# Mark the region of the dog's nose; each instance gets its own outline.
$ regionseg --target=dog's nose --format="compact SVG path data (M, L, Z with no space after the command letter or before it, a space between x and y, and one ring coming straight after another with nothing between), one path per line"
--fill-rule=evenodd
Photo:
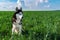
M22 22L20 22L19 25L22 25Z
M21 14L22 13L18 14L21 15Z

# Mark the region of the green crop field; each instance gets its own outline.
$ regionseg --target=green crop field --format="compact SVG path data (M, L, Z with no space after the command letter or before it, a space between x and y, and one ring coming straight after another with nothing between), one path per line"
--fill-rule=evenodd
M23 30L21 36L16 35L12 35L14 36L13 39L14 40L60 40L60 11L24 11L23 14L24 15L22 23L23 27L24 32ZM11 38L11 34L12 24L11 20L14 13L13 11L0 11L0 40L9 40Z

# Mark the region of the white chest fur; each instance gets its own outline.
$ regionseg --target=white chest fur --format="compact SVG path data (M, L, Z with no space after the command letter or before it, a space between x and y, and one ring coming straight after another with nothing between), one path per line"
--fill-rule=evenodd
M16 22L19 23L20 21L21 20L22 20L23 15L21 11L19 14L16 14L16 18L17 18Z

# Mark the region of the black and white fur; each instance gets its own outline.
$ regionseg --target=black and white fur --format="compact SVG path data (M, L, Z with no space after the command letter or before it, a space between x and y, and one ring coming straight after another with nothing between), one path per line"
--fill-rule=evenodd
M16 7L16 11L13 16L12 19L12 35L15 33L20 35L22 31L22 21L23 15L22 8L18 9L18 7Z

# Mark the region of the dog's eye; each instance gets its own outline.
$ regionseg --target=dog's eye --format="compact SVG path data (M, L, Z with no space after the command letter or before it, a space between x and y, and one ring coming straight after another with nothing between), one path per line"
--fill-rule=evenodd
M21 11L19 14L20 15L22 15Z

